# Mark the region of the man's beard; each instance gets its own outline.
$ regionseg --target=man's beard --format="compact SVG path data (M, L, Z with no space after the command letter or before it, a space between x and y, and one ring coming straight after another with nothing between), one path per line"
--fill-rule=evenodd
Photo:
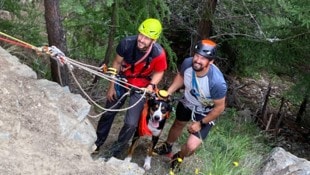
M147 45L143 43L138 41L137 46L138 49L142 51L147 51L147 50L150 46L151 45ZM141 44L139 45L143 45L142 49L141 47L138 47L139 43Z
M203 70L204 68L204 66L198 63L195 63L195 61L192 65L193 70L197 72L199 72Z

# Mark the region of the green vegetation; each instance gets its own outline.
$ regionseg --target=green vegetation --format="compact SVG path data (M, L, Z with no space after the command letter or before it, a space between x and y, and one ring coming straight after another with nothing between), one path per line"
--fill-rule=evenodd
M85 0L76 2L72 0L61 2L61 10L65 17L63 22L64 26L67 31L67 39L70 56L74 58L83 59L90 59L99 60L98 63L102 61L105 56L109 37L113 37L113 47L114 49L119 40L126 36L138 34L137 29L141 22L147 18L151 17L160 19L162 21L167 18L169 11L168 7L164 2L159 0L143 1L138 0L127 2L118 0L91 2ZM158 42L162 44L166 50L169 57L170 68L175 70L176 66L174 62L176 56L170 46L169 42L165 36L166 30L163 24L164 30ZM109 36L111 30L115 30L115 34L113 36ZM116 15L115 19L110 16ZM111 56L110 61L115 56Z
M240 118L234 109L227 109L225 113L218 120L210 132L208 137L195 155L200 158L196 161L185 161L189 158L184 159L185 164L182 167L182 174L193 174L216 175L245 175L254 174L261 164L265 155L270 151L270 148L266 142L264 135L260 131L260 130L253 122ZM180 142L184 144L187 133L185 133L180 141Z
M0 31L8 35L18 39L22 41L38 47L48 44L47 37L45 31L44 12L39 10L40 6L39 4L31 3L21 4L14 1L0 1L0 9L10 11L12 19L10 20L6 20L0 19ZM51 76L48 58L44 58L33 51L22 47L7 43L3 42L1 46L30 66L37 72L38 76L43 78L50 79Z
M47 36L42 34L45 30L44 20L43 16L45 12L37 10L40 6L37 4L28 3L22 5L13 1L5 1L3 2L0 0L0 9L6 10L11 12L12 20L11 21L0 19L0 31L8 34L14 37L29 43L36 46L42 46L43 44L47 44Z

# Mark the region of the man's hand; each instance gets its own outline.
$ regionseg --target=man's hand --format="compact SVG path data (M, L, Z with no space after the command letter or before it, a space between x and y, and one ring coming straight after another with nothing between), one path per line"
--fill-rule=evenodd
M195 121L197 122L192 122L188 127L188 131L189 133L193 133L197 132L201 130L201 125L199 121Z
M106 96L107 100L112 101L116 100L117 98L116 89L115 91L114 85L110 85L107 92Z
M147 92L151 93L154 92L153 86L150 84L145 88Z

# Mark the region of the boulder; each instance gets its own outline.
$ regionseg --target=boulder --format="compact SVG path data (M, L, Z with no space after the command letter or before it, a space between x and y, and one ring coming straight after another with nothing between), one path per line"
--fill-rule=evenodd
M0 174L104 174L110 175L129 174L144 174L144 170L135 164L117 160L106 162L92 159L89 150L96 138L95 130L93 126L87 118L91 106L80 94L71 94L67 87L62 87L56 83L43 79L38 80L36 74L32 69L25 65L20 63L18 59L10 54L0 47L0 153Z
M310 162L305 159L296 157L296 156L286 151L283 148L279 147L275 147L271 152L263 164L261 168L256 174L257 175L310 175Z

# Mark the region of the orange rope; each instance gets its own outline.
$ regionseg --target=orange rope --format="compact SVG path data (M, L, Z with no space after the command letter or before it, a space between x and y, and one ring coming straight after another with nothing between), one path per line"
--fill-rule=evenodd
M26 45L31 47L31 48L36 50L38 48L30 44L16 38L7 34L0 31L0 35L5 36L7 38L11 39L11 42L13 40Z
M22 43L15 41L5 38L0 37L0 40L3 41L4 41L11 44L24 47L26 48L33 49L32 46Z

